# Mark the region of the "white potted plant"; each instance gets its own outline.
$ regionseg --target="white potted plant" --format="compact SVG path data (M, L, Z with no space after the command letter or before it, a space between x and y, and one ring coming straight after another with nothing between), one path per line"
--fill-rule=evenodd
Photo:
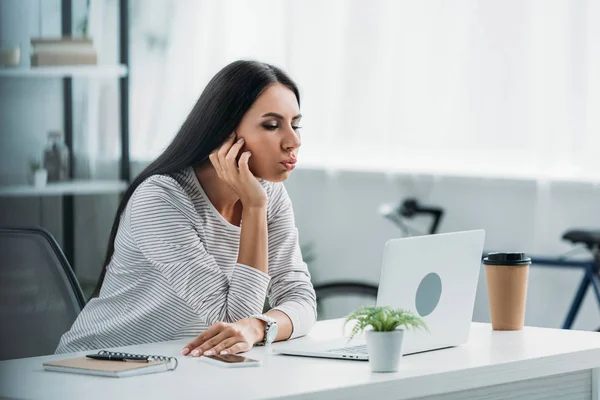
M426 324L421 317L408 310L402 309L394 309L388 306L371 306L367 307L360 307L348 316L346 320L346 324L352 321L357 321L351 332L351 338L361 332L365 331L369 361L373 372L393 372L397 371L402 353L402 346L405 329L422 329L427 330Z
M41 166L41 162L37 160L33 160L30 162L30 166L32 173L33 179L33 185L38 188L46 186L48 177L48 171Z

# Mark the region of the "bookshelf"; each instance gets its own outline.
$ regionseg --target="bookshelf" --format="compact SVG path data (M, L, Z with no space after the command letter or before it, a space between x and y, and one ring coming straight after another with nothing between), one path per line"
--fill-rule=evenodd
M127 76L128 70L126 65L86 65L84 66L30 67L26 68L0 68L0 78L121 78Z
M118 16L119 64L113 65L41 66L22 68L0 68L0 79L58 79L62 81L63 106L63 129L66 145L71 149L70 156L69 180L61 182L52 182L43 187L22 184L0 187L0 197L33 197L62 196L62 214L63 250L71 266L75 270L75 238L82 235L75 235L75 221L74 196L108 194L120 194L125 191L130 181L129 130L129 30L128 0L118 0ZM73 79L119 79L119 88L120 136L121 153L119 163L119 177L112 180L87 180L75 179L73 153ZM72 0L61 0L61 35L72 36Z
M36 187L32 185L16 185L0 187L0 196L5 197L35 197L65 195L90 195L101 194L120 193L126 190L128 182L119 180L71 180L62 182L52 182L43 187Z

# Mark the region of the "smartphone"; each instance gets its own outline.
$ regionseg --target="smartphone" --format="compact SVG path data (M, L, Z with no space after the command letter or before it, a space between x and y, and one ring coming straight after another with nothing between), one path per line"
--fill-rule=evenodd
M263 365L261 361L253 359L238 355L230 354L226 354L222 355L203 356L199 358L208 363L222 367L227 368L254 367Z

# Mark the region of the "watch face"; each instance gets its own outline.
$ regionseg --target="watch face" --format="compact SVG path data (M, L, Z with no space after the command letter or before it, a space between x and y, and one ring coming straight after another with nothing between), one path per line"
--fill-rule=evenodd
M266 342L268 343L272 343L276 339L278 331L278 327L277 324L272 324L270 328L267 333Z

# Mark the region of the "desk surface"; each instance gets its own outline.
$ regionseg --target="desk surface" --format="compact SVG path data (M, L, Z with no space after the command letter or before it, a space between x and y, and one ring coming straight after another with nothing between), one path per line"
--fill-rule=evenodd
M571 331L527 327L521 332L493 332L489 324L473 323L469 343L458 347L403 357L399 371L395 373L381 374L371 373L368 362L295 357L272 354L269 349L258 347L247 353L250 357L263 360L264 365L259 368L225 369L207 364L197 359L179 356L179 366L176 371L126 378L109 378L43 371L42 362L66 358L85 353L45 356L0 362L0 397L17 398L105 399L110 398L145 399L155 398L216 399L266 399L279 397L320 399L381 398L391 396L401 399L459 391L591 369L600 367L600 334L593 332ZM186 340L180 340L119 348L132 353L178 355ZM325 340L340 334L342 319L318 322L308 340ZM285 342L273 346L286 346Z

